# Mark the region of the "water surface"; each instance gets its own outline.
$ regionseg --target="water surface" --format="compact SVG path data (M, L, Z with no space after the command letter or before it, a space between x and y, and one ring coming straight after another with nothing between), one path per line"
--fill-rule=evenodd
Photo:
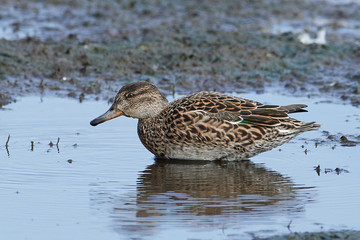
M81 103L71 99L26 97L0 111L1 126L0 131L0 204L0 225L2 238L11 239L177 239L250 239L254 236L267 236L294 231L315 231L335 229L349 229L360 230L358 218L360 211L360 194L357 190L360 184L359 163L360 150L358 146L344 147L337 141L329 141L322 131L327 131L337 136L359 134L360 110L352 106L336 104L318 99L293 98L268 94L259 95L242 94L243 97L274 104L304 103L309 105L309 113L293 114L297 118L304 121L316 121L323 125L319 131L305 133L281 147L254 157L249 161L221 163L211 162L155 161L152 155L141 145L136 132L137 120L122 117L94 127L89 126L90 120L107 110L108 106L105 102L88 101ZM5 144L9 133L11 135L7 150ZM313 168L319 165L321 169L319 175ZM337 175L336 168L342 170Z

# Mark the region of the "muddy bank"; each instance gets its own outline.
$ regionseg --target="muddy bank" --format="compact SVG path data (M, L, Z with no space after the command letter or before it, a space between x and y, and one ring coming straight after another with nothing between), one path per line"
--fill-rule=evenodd
M263 240L315 240L329 240L333 239L342 240L355 240L360 239L360 232L352 231L337 231L339 232L331 231L333 232L328 232L308 233L292 233L288 235L280 236L276 236L268 238L262 239Z
M78 98L82 100L87 97L109 99L125 82L148 79L161 87L167 94L178 93L184 94L195 91L202 90L263 92L269 89L275 90L282 94L301 95L332 95L336 101L343 101L357 106L360 102L360 73L358 69L360 50L356 31L339 31L350 28L345 22L351 22L353 27L358 26L359 18L355 13L355 9L360 9L357 3L333 4L321 1L311 2L266 1L248 2L229 1L225 2L212 1L208 2L158 1L154 2L140 1L76 1L72 2L55 0L45 3L38 1L20 1L7 1L0 10L2 21L3 37L0 41L0 100L3 105L21 95L30 94L53 94ZM310 31L319 24L314 20L314 26L308 25L316 16L328 20L321 23L329 29L327 45L305 45L299 42L297 31ZM296 31L275 32L280 20L282 24L295 25L292 21L297 20Z
M245 33L213 35L198 33L194 36L184 38L176 35L169 41L152 38L139 44L118 40L113 40L101 43L65 39L60 42L46 41L30 38L15 41L1 40L0 43L2 59L0 71L4 79L1 86L2 94L14 96L25 93L36 93L51 90L63 95L74 97L79 97L83 95L111 96L125 82L141 79L148 79L163 88L168 94L173 92L186 93L196 90L241 91L263 91L268 86L280 87L281 91L292 94L334 94L344 99L349 99L355 104L359 104L359 81L354 81L353 75L344 82L333 83L332 79L327 80L319 78L324 66L328 66L329 59L333 59L330 64L340 66L339 59L354 57L358 50L356 46L341 45L332 47L312 46L306 46L298 42L292 34L285 34L278 36L256 33ZM345 76L350 76L352 71L344 72Z

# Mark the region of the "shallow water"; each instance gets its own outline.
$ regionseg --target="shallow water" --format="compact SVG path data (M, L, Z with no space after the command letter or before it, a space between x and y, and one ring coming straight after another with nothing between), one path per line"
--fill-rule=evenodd
M249 161L231 162L222 164L209 162L177 162L155 161L152 155L141 145L136 132L136 120L122 117L94 127L89 126L89 121L101 114L109 107L105 102L86 101L81 104L74 100L55 98L26 97L0 111L1 126L0 131L0 217L1 238L8 239L128 239L250 239L254 236L268 236L295 231L314 231L336 229L349 229L360 230L358 218L360 211L360 175L359 146L344 147L338 142L332 142L323 134L323 130L342 135L350 134L359 135L360 112L358 108L332 103L326 100L277 96L269 94L258 95L242 93L243 97L274 104L304 103L309 105L309 113L300 113L293 116L304 121L315 121L323 125L319 131L307 132L281 147L254 157ZM320 177L313 168L321 165ZM10 137L8 148L4 147L9 133ZM344 169L337 175L335 168ZM321 139L326 142L315 146Z

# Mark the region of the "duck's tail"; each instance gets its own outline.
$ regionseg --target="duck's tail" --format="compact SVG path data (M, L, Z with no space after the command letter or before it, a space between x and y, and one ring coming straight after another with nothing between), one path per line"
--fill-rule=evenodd
M315 130L319 128L320 128L321 125L319 124L314 123L316 122L311 122L309 123L305 123L298 128L300 132L311 131L311 130Z
M282 126L279 130L278 128L280 134L284 136L295 136L303 132L319 129L320 125L315 123L316 122L311 122L307 123L303 122L293 119L288 119L291 121L287 122L283 122Z
M303 112L307 112L307 110L303 109L307 107L307 105L303 104L292 104L290 105L281 106L280 109L283 110L287 113L292 113Z
M315 130L321 127L320 126L320 125L314 122L305 123L294 119L291 119L291 120L294 124L295 128L293 129L295 134L307 131ZM303 109L307 107L307 105L303 104L291 104L293 105L288 105L282 106L279 108L285 111L285 112L289 114L292 113L303 112L307 112L307 110Z

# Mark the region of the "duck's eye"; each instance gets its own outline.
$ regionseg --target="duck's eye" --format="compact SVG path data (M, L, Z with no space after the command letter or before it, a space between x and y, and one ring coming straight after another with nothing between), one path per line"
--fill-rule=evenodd
M135 96L133 93L128 93L126 96L126 98L131 98Z

